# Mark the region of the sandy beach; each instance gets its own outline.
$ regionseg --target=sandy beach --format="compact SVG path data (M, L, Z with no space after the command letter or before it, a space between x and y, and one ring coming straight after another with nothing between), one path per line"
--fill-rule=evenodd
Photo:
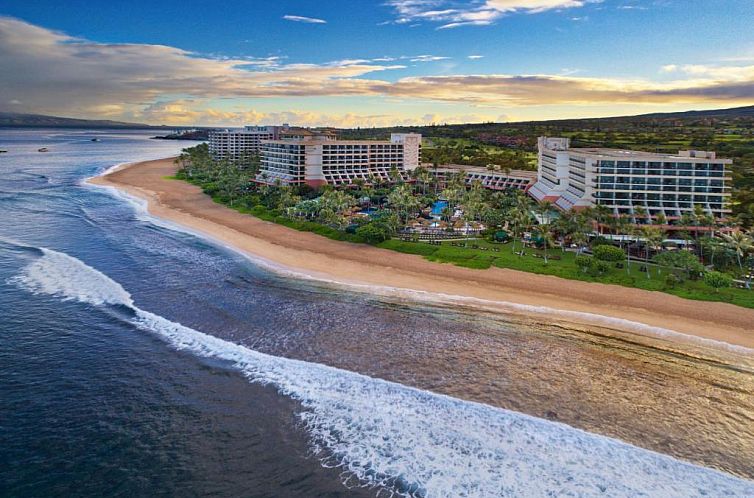
M667 294L604 284L575 281L499 268L476 270L428 261L419 256L404 254L365 245L336 241L311 233L298 231L242 214L215 203L196 186L169 178L178 168L170 158L125 165L88 181L93 184L113 187L145 200L152 215L200 233L249 255L312 277L355 285L388 287L387 292L418 292L462 297L485 306L549 319L553 317L572 323L620 329L633 333L648 334L658 333L640 325L679 332L690 337L672 336L673 340L694 342L710 340L754 349L754 310L728 304L687 300Z

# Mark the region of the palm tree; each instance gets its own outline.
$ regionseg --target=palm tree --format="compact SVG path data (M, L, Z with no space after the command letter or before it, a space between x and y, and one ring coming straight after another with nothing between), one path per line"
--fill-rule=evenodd
M645 262L647 278L651 278L650 272L648 266L650 249L655 249L661 246L664 239L664 237L661 229L651 226L644 226L641 230L643 238L645 239Z
M667 219L665 215L663 213L659 213L656 217L656 224L662 226L667 224Z
M558 235L559 240L561 244L561 248L565 251L565 243L566 239L572 239L574 234L578 229L578 216L576 212L571 209L562 213L561 213L559 217L553 222L554 228Z
M540 201L535 207L535 211L539 216L540 220L539 221L544 224L550 224L550 214L553 210L553 206L551 202L547 201Z
M427 193L427 187L432 180L432 176L427 169L422 167L423 168L419 168L419 171L417 175L417 179L422 183L423 193L425 196Z
M465 186L459 183L458 179L455 177L448 181L446 188L442 191L441 196L447 200L452 210L454 211L463 197L465 193Z
M358 191L360 196L362 194L364 189L365 183L365 179L361 178L357 178L353 180L352 184Z
M509 221L509 225L513 234L512 250L515 254L515 242L517 238L521 238L524 232L528 230L532 222L532 217L530 211L527 209L515 208L511 214L511 218Z
M689 242L690 238L689 233L689 227L694 224L693 216L687 212L683 212L679 219L678 223L683 229L678 233L683 237L685 244L685 248L688 249Z
M641 206L636 206L634 209L635 219L636 217L637 224L639 224L638 221L640 219L644 221L648 221L648 213L645 207Z
M449 205L447 205L442 208L441 215L441 217L444 221L449 222L453 214Z
M701 246L704 252L708 253L710 257L710 264L714 269L715 265L715 257L719 252L724 251L726 247L725 242L717 238L708 236L701 239Z
M627 257L626 272L630 274L630 237L635 234L636 230L635 226L632 224L627 216L622 215L614 218L614 226L617 234L620 234L619 245L622 250L625 250Z
M400 220L404 223L408 221L409 214L416 210L420 205L419 200L414 196L411 188L406 184L402 184L391 191L387 198L390 205L395 207L398 212Z
M540 238L541 238L544 251L544 263L548 265L548 247L551 247L555 245L552 229L552 225L548 224L539 224L536 230Z
M699 242L699 232L702 227L707 228L714 223L714 220L706 213L701 205L697 204L693 207L693 212L690 216L692 223L695 228L694 231L695 249L699 257L703 259L703 254Z
M597 204L591 212L593 214L594 218L598 225L598 230L601 236L603 233L603 226L613 215L613 211L608 207L602 204Z
M577 255L582 254L583 250L586 245L588 241L588 234L584 231L580 230L576 230L576 231L572 233L571 238L572 242L578 246Z
M743 267L742 260L748 253L754 249L754 241L751 236L750 236L739 229L729 234L722 234L727 246L735 252L740 269L743 273Z
M367 205L368 209L372 204L372 198L374 195L374 189L371 183L366 183L363 190L364 196L364 197L368 198Z
M484 209L484 202L485 190L478 181L473 183L470 189L464 193L463 197L464 215L473 221L477 221Z

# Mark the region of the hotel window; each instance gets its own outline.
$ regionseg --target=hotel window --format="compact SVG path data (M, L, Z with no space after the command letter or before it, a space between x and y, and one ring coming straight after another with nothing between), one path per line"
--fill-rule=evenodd
M646 174L646 163L644 162L634 162L633 165L633 169L632 173L635 174L639 174L643 175Z

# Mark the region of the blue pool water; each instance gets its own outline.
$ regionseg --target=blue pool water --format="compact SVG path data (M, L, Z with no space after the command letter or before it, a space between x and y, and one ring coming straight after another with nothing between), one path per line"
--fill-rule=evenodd
M434 216L438 216L442 215L443 210L448 207L448 201L443 200L439 200L434 203L432 207L431 214Z

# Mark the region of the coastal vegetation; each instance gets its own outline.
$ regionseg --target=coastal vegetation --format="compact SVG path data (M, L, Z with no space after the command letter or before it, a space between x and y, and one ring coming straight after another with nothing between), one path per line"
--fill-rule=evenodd
M621 117L509 123L484 123L339 130L338 135L345 139L372 139L385 138L391 133L417 132L430 139L423 153L427 162L455 162L462 164L509 166L514 169L536 169L534 158L537 136L570 137L573 147L602 147L654 151L662 153L675 153L682 149L713 150L720 156L733 159L733 215L741 226L746 229L754 227L754 106L741 108Z
M467 187L458 176L441 183L423 167L414 171L409 179L396 175L393 181L358 181L346 188L325 187L317 191L308 187L258 184L250 181L259 171L259 160L255 155L240 163L211 160L206 144L188 149L176 160L180 167L175 177L199 186L216 201L239 211L298 230L313 232L335 240L372 244L382 248L421 256L429 260L475 269L506 268L578 280L613 284L669 293L690 299L721 301L754 308L754 292L750 291L754 261L754 242L744 223L722 225L700 210L683 217L673 235L639 217L641 223L634 225L625 218L615 218L599 207L576 212L558 213L547 203L537 204L519 190L496 192L484 189L478 184Z

